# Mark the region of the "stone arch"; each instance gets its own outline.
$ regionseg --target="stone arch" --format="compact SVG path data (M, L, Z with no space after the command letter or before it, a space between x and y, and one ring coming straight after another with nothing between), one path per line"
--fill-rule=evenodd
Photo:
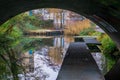
M66 1L62 0L1 0L0 3L0 24L4 23L4 22L18 14L28 10L40 8L58 8L70 10L82 15L88 18L97 24L113 39L116 43L119 49L120 49L120 27L119 29L120 25L120 1L110 0L111 1L107 0L106 1L102 0L64 0ZM106 80L120 80L119 72L117 71L118 72L114 71L119 69L117 68L120 68L120 66L118 66L120 63L120 61L118 61L118 62L115 67L115 68L112 69L112 74L110 73L107 74ZM114 75L114 76L112 75L113 73ZM107 78L108 76L109 78L109 79Z

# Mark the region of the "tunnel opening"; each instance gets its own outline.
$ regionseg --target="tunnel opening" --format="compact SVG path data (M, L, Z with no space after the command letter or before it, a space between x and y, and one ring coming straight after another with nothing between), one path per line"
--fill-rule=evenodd
M80 13L83 12L82 15L86 16L87 18L91 19L93 21L99 25L100 25L101 28L106 31L107 34L116 42L119 49L119 45L120 43L119 43L120 41L119 41L119 36L118 35L119 35L118 29L117 29L117 26L119 26L119 23L117 23L117 21L114 20L119 20L119 18L118 19L116 19L116 17L113 16L112 14L112 17L113 17L113 23L111 23L112 22L112 20L108 19L108 15L104 15L102 14L101 7L99 7L97 6L97 8L93 10L93 12L92 11L90 11L91 7L93 8L93 7L95 7L96 5L94 3L96 2L94 2L92 3L92 2L87 1L87 3L88 5L85 5L85 6L84 5L80 5L85 8L85 10L82 9L79 9L79 7L78 6L75 6L76 4L79 5L79 4L77 4L77 2L74 3L74 4L72 4L73 6L71 7L71 5L68 4L72 3L72 1L69 2L69 3L67 3L65 2L62 4L63 6L61 7L61 5L59 3L61 3L62 1L55 2L56 4L55 5L52 5L54 3L54 1L49 3L49 1L47 1L45 2L43 1L43 4L39 3L38 5L34 6L37 2L27 2L26 0L25 3L27 3L27 6L23 9L22 5L21 7L19 6L15 8L15 7L13 8L13 12L11 12L9 10L4 11L4 10L1 12L1 17L3 18L1 19L1 23L5 22L7 19L11 18L13 16L24 11L23 11L30 10L30 9L33 9L38 7L45 7L48 6L49 7L50 6L50 7L59 7L65 9L71 10L81 14ZM119 72L116 73L116 72L115 73L114 72L113 73L110 72L110 73L107 75L110 79L107 78L108 80L110 80L110 79L116 79L116 80L120 78L118 77ZM21 2L19 3L16 2L17 4L15 4L13 3L13 4L11 4L9 6L13 7L13 5L16 6L18 3L20 6ZM9 13L10 12L10 14L8 15L8 14L4 14L4 17L2 16L3 14L5 12L5 13ZM112 78L110 78L110 75L115 75ZM84 3L86 3L86 1L83 1L82 4ZM100 15L98 13L101 12L102 15ZM100 11L97 10L96 9L100 9ZM118 68L115 65L116 69ZM116 79L116 77L115 76L117 76L118 78ZM114 71L114 68L113 68L113 71ZM65 6L66 3L67 5ZM30 5L31 3L32 5ZM88 7L90 7L89 9ZM10 10L12 10L11 8ZM95 14L95 12L97 13ZM110 25L110 23L112 24ZM103 26L105 26L104 28ZM93 6L92 5L93 4ZM75 7L73 8L73 7ZM17 9L17 8L19 8ZM111 25L113 25L111 26ZM113 27L113 26L115 26ZM38 2L39 2L39 1ZM79 1L78 1L79 2ZM47 3L48 2L48 3ZM33 3L33 4L32 3ZM39 4L40 4L40 5ZM89 5L89 6L88 6ZM98 12L97 12L98 11ZM110 20L110 21L109 21ZM110 26L110 27L109 26ZM118 62L119 63L119 62Z
M102 57L102 55L98 55L102 53L94 53L97 52L101 52L99 48L95 45L97 44L99 45L100 43L93 40L91 40L95 38L90 37L89 34L90 36L93 32L94 37L95 35L94 34L105 34L105 32L95 24L92 22L91 22L84 17L73 12L68 11L66 10L51 8L42 8L44 9L39 9L28 11L17 16L11 19L5 23L1 26L1 31L5 32L8 36L11 32L13 27L13 26L10 25L15 25L18 26L14 29L12 30L17 30L15 31L18 32L18 36L19 35L23 34L25 38L26 37L31 37L31 39L23 40L24 42L28 40L28 42L34 38L39 38L35 40L38 42L30 42L29 44L35 47L36 46L38 46L38 44L43 45L42 43L44 43L44 45L53 46L55 44L51 44L51 41L59 41L59 36L60 38L60 42L64 40L63 36L67 35L70 36L76 36L72 39L76 42L86 42L86 43L88 47L91 51L91 52L95 52L93 53L93 57L97 60L99 58L94 56L97 56ZM22 61L22 65L26 66L29 65L25 70L25 73L34 72L34 67L36 66L32 66L36 64L36 62L34 62L36 58L35 59L35 54L33 57L33 51L36 55L39 54L37 53L41 54L42 50L41 53L39 50L45 49L49 51L54 50L51 48L45 47L41 48L37 47L37 49L30 48L29 51L25 52L21 55L20 54L16 56L22 56L21 58L23 58ZM106 73L101 66L105 64L99 64L101 62L97 62L99 66L100 70L101 69L104 74ZM62 52L59 50L58 46L60 47L58 43L58 45L56 44L57 47L54 49L59 53L58 51ZM49 37L54 36L55 38L56 39L52 39ZM4 29L5 26L10 26L6 29ZM88 28L88 31L86 32L84 32L84 29L87 30ZM27 47L31 47L26 45L25 46L27 50ZM89 25L93 27L89 29ZM88 38L83 37L85 36L89 36ZM51 40L48 43L47 39ZM66 45L63 43L61 43L61 45ZM62 62L58 60L58 63L60 63ZM18 75L22 77L22 74L20 74ZM28 63L28 62L32 65L30 66ZM29 77L28 75L26 76L31 78L29 74ZM53 65L52 63L48 65ZM63 11L64 13L64 18L63 15ZM23 31L21 32L23 33L19 33L19 32ZM17 35L13 35L13 36L17 36ZM20 52L22 51L17 50ZM37 26L37 28L34 27ZM60 31L63 30L63 32ZM83 29L83 32L80 31L82 31ZM7 25L8 23L9 25ZM95 31L96 29L96 33ZM13 49L15 49L14 47ZM38 51L38 53L36 52ZM42 56L38 56L40 57ZM100 58L102 59L104 58ZM104 63L103 61L102 63ZM103 66L105 67L107 66ZM29 66L29 70L28 68ZM50 13L51 12L53 13ZM55 14L56 13L58 14ZM84 22L85 21L87 22ZM57 31L59 32L56 32ZM18 37L19 39L19 36ZM56 36L58 37L55 37ZM40 43L39 42L40 40ZM44 51L43 52L44 54ZM47 56L47 53L46 54Z

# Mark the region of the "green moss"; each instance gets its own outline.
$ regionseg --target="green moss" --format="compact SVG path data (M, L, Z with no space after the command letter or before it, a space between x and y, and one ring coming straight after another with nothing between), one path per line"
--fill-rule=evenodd
M106 67L107 65L107 71L109 71L115 63L117 60L118 58L119 60L120 54L116 46L115 42L113 42L111 38L105 33L98 32L93 29L95 28L87 28L89 29L84 29L81 33L80 31L80 35L85 36L97 36L98 42L99 40L102 45L101 47L100 45L101 52L102 50L103 56L104 54L107 62Z

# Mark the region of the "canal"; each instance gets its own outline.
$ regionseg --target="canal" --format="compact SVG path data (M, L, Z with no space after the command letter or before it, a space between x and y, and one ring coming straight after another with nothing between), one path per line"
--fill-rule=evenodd
M28 37L24 37L30 40L34 40L29 44L25 46L29 48L27 51L20 55L21 58L23 58L21 62L22 62L23 67L25 68L24 73L26 74L18 74L19 78L19 80L56 80L58 74L60 69L65 56L65 55L70 43L73 42L75 42L75 40L73 36L46 36L48 37L44 36L26 36ZM92 54L95 60L98 65L98 66L102 73L103 72L105 65L104 67L105 62L105 58L104 57L101 53L102 52L93 52L90 54Z

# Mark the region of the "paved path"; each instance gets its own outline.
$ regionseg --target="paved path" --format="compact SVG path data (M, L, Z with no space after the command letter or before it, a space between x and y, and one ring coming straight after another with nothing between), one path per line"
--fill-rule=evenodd
M87 48L86 44L82 42L77 42L75 43L71 43L66 54L65 58L60 71L56 80L104 80L104 79L99 70L97 65L94 60L91 54L90 55L90 51Z

